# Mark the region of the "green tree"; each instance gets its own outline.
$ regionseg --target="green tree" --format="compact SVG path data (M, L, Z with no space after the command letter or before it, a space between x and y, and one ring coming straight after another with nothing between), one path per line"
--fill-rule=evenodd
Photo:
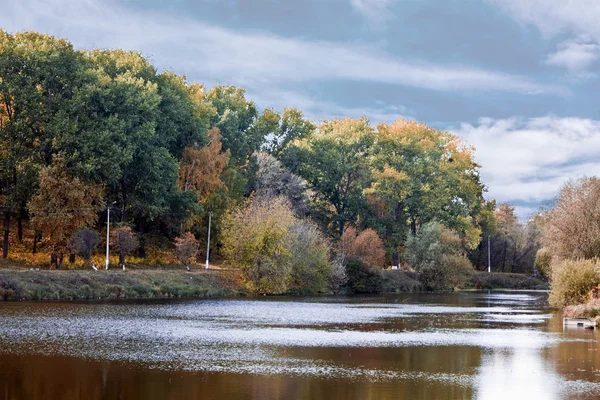
M365 206L363 191L369 184L370 176L368 164L368 157L375 138L374 131L365 118L355 120L347 118L322 123L314 134L290 144L283 155L283 162L292 172L304 178L313 194L310 205L312 217L321 223L332 236L340 238L349 222L354 224Z

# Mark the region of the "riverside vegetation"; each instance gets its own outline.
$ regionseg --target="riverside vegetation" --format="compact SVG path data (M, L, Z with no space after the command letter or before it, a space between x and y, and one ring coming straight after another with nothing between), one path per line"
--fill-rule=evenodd
M11 34L0 30L0 201L4 230L2 248L5 267L53 269L89 269L84 271L1 272L0 285L4 298L55 298L78 298L183 296L207 293L355 293L497 287L540 288L544 284L532 274L552 279L552 303L559 307L579 304L594 295L598 283L596 263L600 233L587 228L587 212L597 220L595 197L573 205L560 199L555 207L520 224L511 205L484 199L485 189L471 148L454 135L415 121L399 120L374 126L365 118L344 118L318 122L307 120L299 109L259 109L242 88L220 84L208 89L173 72L160 72L138 52L118 50L77 50L66 40L33 32ZM573 232L558 235L570 207L579 207L580 217L571 226L586 232L586 249L572 249ZM185 269L197 269L206 252L209 212L212 216L210 256L230 272L184 273ZM111 266L131 269L117 274L90 270L103 265L108 207L111 211ZM46 292L39 287L46 278L48 287L61 283L74 289L61 294L59 289ZM227 283L214 279L217 274L234 274L237 278ZM176 270L171 278L179 282L168 289L166 273ZM493 274L478 272L487 270L489 249Z

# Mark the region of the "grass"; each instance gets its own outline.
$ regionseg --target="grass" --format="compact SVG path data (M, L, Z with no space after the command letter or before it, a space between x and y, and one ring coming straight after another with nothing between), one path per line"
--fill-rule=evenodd
M128 270L124 272L120 270L99 271L85 270L60 271L12 270L0 270L0 300L58 300L111 299L163 298L202 297L230 296L242 294L239 274L234 271L200 271L188 272L183 269L163 269Z
M500 273L494 272L490 273L481 271L476 271L459 287L462 289L503 289L536 290L549 290L549 284L539 279L526 274L508 273Z
M421 290L421 284L418 279L418 275L414 272L399 270L382 270L383 280L383 292L390 293L415 292Z

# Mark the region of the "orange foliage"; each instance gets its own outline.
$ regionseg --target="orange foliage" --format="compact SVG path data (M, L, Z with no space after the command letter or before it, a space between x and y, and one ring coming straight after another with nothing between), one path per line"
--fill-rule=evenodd
M340 245L342 253L346 256L355 258L361 261L363 265L374 268L380 268L384 265L386 252L382 241L376 232L369 228L359 233L354 227L347 228L341 238Z
M217 128L213 128L208 133L210 140L209 145L199 149L191 146L185 149L181 160L178 184L181 190L185 191L194 190L198 191L198 199L201 204L216 190L222 187L221 175L230 158L230 154L229 150L223 153L221 152L222 144L220 139L221 137Z

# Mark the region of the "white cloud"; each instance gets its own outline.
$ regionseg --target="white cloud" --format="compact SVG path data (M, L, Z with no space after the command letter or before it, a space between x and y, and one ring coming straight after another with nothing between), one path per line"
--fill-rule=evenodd
M557 52L549 55L547 62L549 64L566 68L571 76L575 78L585 78L592 76L587 70L590 65L600 57L600 45L594 43L590 43L583 38L566 40L559 44Z
M520 202L525 204L520 212L522 217L531 208L527 204L536 205L555 196L562 185L569 179L575 179L583 176L600 175L600 160L597 155L600 144L600 121L581 118L564 118L553 116L525 119L521 118L497 119L481 118L476 125L465 124L450 130L476 148L475 158L481 165L482 180L489 188L489 197L499 201Z
M524 25L530 24L536 27L542 35L548 38L563 34L571 34L572 38L558 45L557 51L548 56L547 63L567 68L570 77L581 79L594 76L585 70L588 66L599 57L600 29L600 1L593 0L486 0L497 6L518 22Z
M560 33L571 32L578 36L582 34L588 35L598 42L600 41L600 8L600 3L596 0L487 0L488 2L497 6L512 17L518 22L524 24L531 24L537 27L542 34L548 37L554 36Z
M349 80L409 86L444 91L495 91L529 93L567 93L565 88L535 82L526 77L460 65L448 65L402 59L366 44L314 41L278 36L267 32L251 31L237 31L189 19L151 12L133 11L110 1L92 0L22 0L6 3L0 16L0 25L11 31L31 29L69 38L79 47L118 47L140 50L151 57L158 66L164 68L175 68L193 78L207 81L236 84L257 89L289 83L296 84L336 80Z
M372 26L376 27L383 24L391 17L390 12L391 7L398 1L396 0L350 0L350 3L354 9L366 18Z

